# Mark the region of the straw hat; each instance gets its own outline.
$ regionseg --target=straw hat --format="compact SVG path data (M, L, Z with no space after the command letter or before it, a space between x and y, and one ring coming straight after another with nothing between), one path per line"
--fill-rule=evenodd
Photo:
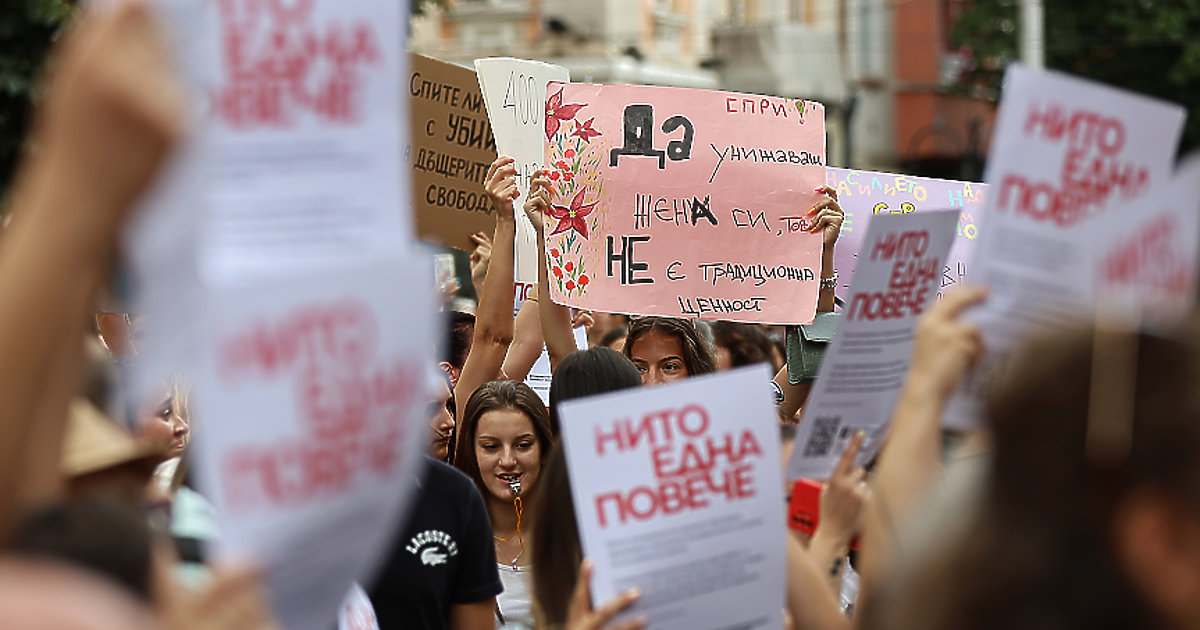
M162 455L154 446L136 438L108 418L86 399L76 398L70 406L60 470L67 477L76 477L125 464L157 457Z

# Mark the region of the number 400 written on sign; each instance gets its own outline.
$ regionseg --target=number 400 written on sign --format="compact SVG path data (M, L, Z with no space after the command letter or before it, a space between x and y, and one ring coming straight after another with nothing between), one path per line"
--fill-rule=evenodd
M532 125L537 123L543 113L536 90L536 82L533 76L511 72L502 108L513 108L514 121L521 125Z

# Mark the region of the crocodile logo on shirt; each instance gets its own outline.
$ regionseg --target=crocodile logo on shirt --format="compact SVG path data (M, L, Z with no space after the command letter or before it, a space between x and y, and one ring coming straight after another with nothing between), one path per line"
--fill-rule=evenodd
M428 566L434 566L445 564L450 557L456 556L458 552L457 545L451 536L439 530L426 530L415 535L410 541L405 549L409 552L420 557L422 563Z

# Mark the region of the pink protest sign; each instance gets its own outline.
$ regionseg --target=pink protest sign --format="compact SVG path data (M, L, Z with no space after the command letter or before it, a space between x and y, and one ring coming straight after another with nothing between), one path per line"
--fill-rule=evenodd
M556 302L587 309L666 316L784 324L808 323L816 312L822 236L806 232L812 225L806 214L819 198L815 190L825 182L824 106L807 101L700 90L639 86L549 83L546 107L546 164L554 184L553 205L546 227L551 294Z
M973 252L974 241L978 238L987 185L982 183L925 178L895 174L839 168L827 168L827 184L837 190L839 203L845 213L841 234L834 250L834 259L839 278L839 295L849 289L870 218L882 214L907 214L926 211L951 209L960 211L955 238L949 255L944 262L939 292L963 281L967 275L967 264Z

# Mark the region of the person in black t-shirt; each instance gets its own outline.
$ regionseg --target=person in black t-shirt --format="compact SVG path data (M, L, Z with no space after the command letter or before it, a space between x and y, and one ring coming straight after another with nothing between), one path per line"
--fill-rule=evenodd
M390 553L369 594L381 630L490 630L494 629L495 598L502 590L492 538L492 530L484 503L473 482L462 473L428 457L416 503L401 536L394 541Z

